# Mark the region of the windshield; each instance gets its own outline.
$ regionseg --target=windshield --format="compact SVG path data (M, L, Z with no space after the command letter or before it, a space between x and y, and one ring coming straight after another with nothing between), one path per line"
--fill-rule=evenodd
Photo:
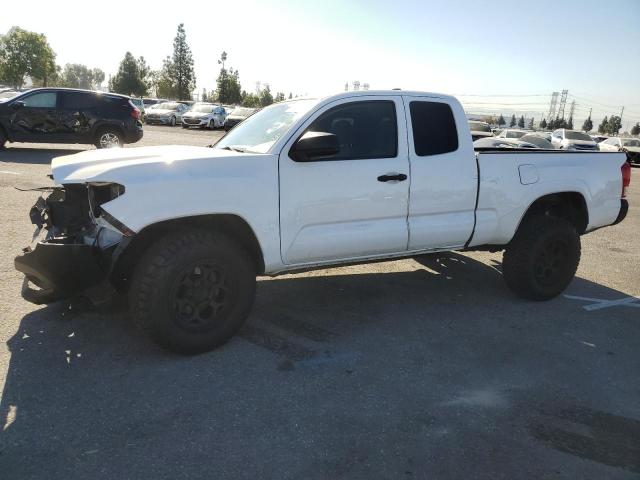
M469 124L470 130L473 131L491 132L489 125L483 122L470 121Z
M564 132L567 139L574 140L593 141L591 137L588 135L582 132L572 131L568 130Z
M165 110L170 110L174 111L177 110L177 109L180 104L176 103L162 103L154 105L154 108Z
M193 106L191 110L191 111L195 112L204 113L210 113L214 110L213 109L217 107L216 105L204 104L198 104L194 106Z
M225 148L256 153L266 153L276 141L286 133L294 122L300 118L318 103L318 100L301 100L276 104L266 108L246 119L221 139L215 148Z
M508 131L506 135L506 138L516 138L516 139L520 138L525 135L526 132L520 131L515 131L511 130L513 131Z
M622 142L623 146L628 147L640 147L640 140L636 139L623 139Z

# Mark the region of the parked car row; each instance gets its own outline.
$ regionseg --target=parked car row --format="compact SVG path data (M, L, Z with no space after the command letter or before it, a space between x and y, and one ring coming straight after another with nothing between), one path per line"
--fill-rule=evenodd
M255 108L235 107L206 102L170 101L163 101L151 103L153 99L139 99L143 104L143 116L146 123L174 126L180 124L184 129L193 127L210 129L223 128L228 131L235 125L256 112Z
M592 135L579 131L561 128L552 132L517 129L512 128L492 131L488 123L470 120L468 122L475 148L513 148L552 149L576 151L592 151L625 152L630 163L635 164L640 164L640 138L609 137L598 135Z

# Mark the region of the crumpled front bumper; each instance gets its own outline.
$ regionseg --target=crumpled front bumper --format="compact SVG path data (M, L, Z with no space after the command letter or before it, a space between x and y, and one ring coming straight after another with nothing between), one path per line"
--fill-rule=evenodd
M99 284L106 279L109 269L111 251L101 251L92 245L69 243L58 243L50 242L39 242L34 249L28 248L20 255L15 258L14 263L16 269L24 274L26 279L21 292L24 299L37 304L49 303L58 299L71 296ZM38 288L33 288L30 283Z

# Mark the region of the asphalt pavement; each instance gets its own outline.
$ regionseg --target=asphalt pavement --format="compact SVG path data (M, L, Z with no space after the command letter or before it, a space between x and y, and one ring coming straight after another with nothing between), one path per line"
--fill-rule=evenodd
M562 297L543 303L526 302L510 293L501 279L501 253L435 254L414 259L332 269L259 280L256 305L243 332L218 351L192 357L175 356L157 348L131 325L123 298L97 308L79 300L37 307L20 299L21 275L13 270L13 257L30 242L33 229L27 213L39 194L15 190L48 184L49 163L54 156L93 147L13 144L0 153L0 388L0 479L415 479L466 478L630 479L640 477L640 169L633 170L628 218L621 224L583 236L583 257L576 278ZM208 145L223 133L147 126L141 145L177 144Z

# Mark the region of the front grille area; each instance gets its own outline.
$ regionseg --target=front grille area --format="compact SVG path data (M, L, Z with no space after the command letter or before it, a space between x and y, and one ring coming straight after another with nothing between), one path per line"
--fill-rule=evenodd
M200 119L194 118L189 118L183 117L182 120L183 123L193 125L197 125L200 123Z

